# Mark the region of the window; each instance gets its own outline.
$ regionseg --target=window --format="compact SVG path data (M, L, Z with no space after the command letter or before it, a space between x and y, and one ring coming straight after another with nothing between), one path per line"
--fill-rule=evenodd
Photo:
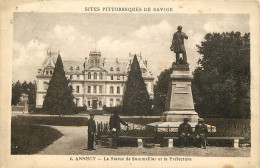
M76 69L76 70L80 70L79 65Z
M90 107L90 99L88 102L88 107Z
M71 85L70 84L69 88L71 91L72 93L73 89L73 86Z
M116 105L119 106L120 104L120 99L116 99Z
M113 74L111 77L111 80L113 80Z
M76 107L78 107L79 101L79 99L76 99Z
M102 93L102 86L99 86L99 93Z
M70 68L71 72L73 69L72 65Z
M120 80L120 76L118 74L117 79L118 80Z
M113 94L114 93L114 89L112 85L110 88L110 93Z
M97 73L95 71L94 75L94 79L97 79Z
M117 94L120 94L120 87L118 85L117 90Z
M103 79L103 74L101 73L99 73L99 78L100 80Z
M92 73L88 72L88 79L91 79L91 74Z
M77 75L77 79L80 79L80 75Z
M49 75L49 71L47 69L46 71L46 75Z
M102 102L103 101L99 100L99 107L102 107Z
M52 70L50 70L50 75L52 75Z
M110 102L110 107L114 106L113 105L113 99L111 97Z
M97 87L95 86L93 86L93 92L96 93L97 93Z
M76 93L79 93L79 88L80 90L79 86L76 86Z
M91 93L91 86L88 86L88 93Z
M48 88L48 82L44 82L44 90L47 90Z
M111 66L110 71L113 71L113 67L112 68Z
M70 79L73 79L73 75L70 75Z

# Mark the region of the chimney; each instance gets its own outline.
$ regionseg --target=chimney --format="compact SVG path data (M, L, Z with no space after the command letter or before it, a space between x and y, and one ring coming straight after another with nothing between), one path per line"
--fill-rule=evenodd
M147 60L145 60L144 62L146 69L147 67Z
M103 58L103 66L104 68L105 60L106 58Z

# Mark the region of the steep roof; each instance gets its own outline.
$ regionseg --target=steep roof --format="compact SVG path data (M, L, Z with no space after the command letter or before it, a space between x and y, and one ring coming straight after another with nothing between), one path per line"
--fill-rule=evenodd
M67 59L63 59L62 62L63 62L64 70L67 73L82 73L84 70L84 60L75 60Z
M129 57L128 61L121 61L117 59L113 60L106 60L103 67L102 63L100 67L100 68L105 70L110 74L123 74L127 75L127 73L130 69L130 66L134 55L130 54L129 53ZM85 60L66 59L62 59L64 70L67 73L78 74L83 73L85 69L84 68ZM142 76L145 78L153 78L153 74L152 74L147 67L147 61L143 60L141 54L137 55L138 61L142 72ZM57 58L58 54L54 53L50 54L52 55L50 56L47 51L47 56L42 65L42 70L48 66L52 66L54 68ZM39 71L38 74L43 74L43 71ZM87 67L90 68L92 67Z
M127 73L126 69L128 62L126 61L120 61L114 60L116 61L107 60L104 65L104 68L108 73L113 74L119 74L117 73L121 74L125 73L125 74Z

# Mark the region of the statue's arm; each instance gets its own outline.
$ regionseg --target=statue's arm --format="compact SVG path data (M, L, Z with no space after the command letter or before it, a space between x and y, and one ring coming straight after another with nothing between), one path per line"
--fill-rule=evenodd
M182 34L185 39L188 39L188 36L184 33Z

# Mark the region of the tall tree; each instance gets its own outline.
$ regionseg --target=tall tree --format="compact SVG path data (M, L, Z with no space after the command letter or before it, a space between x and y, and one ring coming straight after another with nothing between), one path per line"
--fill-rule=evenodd
M202 55L202 59L198 60L199 67L196 68L194 72L194 79L192 85L195 107L197 111L203 116L215 116L231 118L250 117L250 34L246 33L242 37L240 32L232 32L228 33L210 33L205 35L205 39L198 48L198 52Z
M46 113L51 114L57 114L59 115L64 114L62 115L68 114L72 114L73 112L74 105L73 100L73 96L71 92L71 90L68 85L69 82L66 77L65 74L62 61L61 56L59 55L56 62L54 70L53 75L49 83L49 87L48 87L46 96L43 103L43 109Z
M168 68L170 69L164 69L166 70L162 71L158 77L158 81L157 81L155 86L154 89L154 110L155 114L160 115L161 115L162 111L163 113L165 109L165 105L167 93L170 79L170 76L173 70L171 69L173 68Z
M22 92L21 89L21 84L19 80L17 82L13 83L12 84L12 97L11 104L13 105L17 105L19 103Z
M30 106L35 107L36 103L36 81L32 82L34 83L30 82L29 81L27 88L28 88L27 91L28 89L27 95L28 93L28 102Z
M149 115L151 111L151 109L152 101L151 101L145 84L144 81L136 55L135 54L131 67L126 84L126 89L124 93L123 100L122 114L125 115Z

